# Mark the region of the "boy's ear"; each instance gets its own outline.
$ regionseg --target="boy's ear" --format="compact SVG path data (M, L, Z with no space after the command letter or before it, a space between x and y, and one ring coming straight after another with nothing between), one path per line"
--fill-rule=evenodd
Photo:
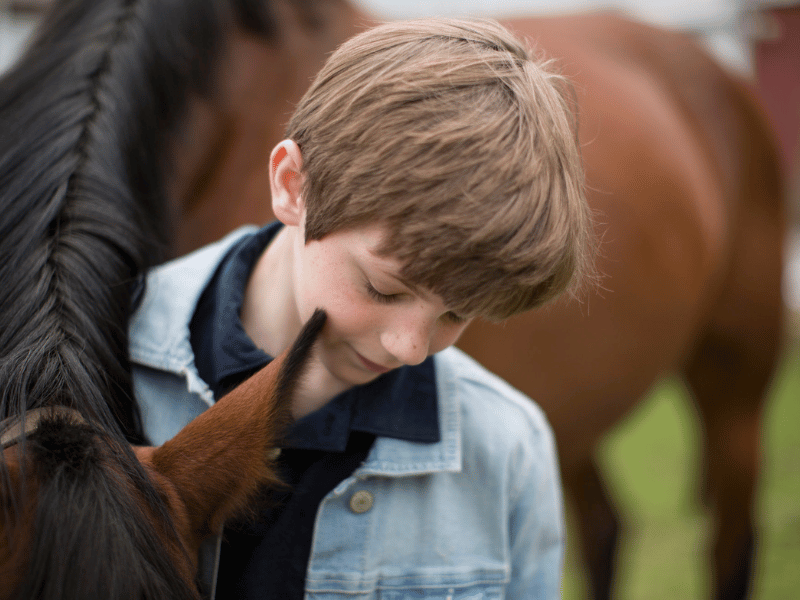
M302 197L302 185L303 181L302 168L302 156L298 146L292 139L286 139L279 143L272 151L270 158L270 182L273 212L277 218L286 225L299 226L303 224L305 209Z

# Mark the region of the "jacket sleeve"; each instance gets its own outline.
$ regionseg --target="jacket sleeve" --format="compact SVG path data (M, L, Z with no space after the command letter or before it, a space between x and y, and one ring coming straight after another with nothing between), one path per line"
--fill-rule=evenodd
M542 413L536 408L536 413L540 420L527 443L522 442L512 459L509 531L511 567L511 578L506 597L510 599L529 600L548 600L560 598L564 548L564 516L561 484L553 434Z

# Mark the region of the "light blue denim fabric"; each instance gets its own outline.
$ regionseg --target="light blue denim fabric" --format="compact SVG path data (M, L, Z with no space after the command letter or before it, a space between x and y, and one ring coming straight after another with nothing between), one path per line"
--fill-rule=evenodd
M378 437L365 462L324 499L317 514L306 583L307 600L405 600L552 599L560 597L563 544L563 509L553 435L539 407L457 349L450 348L435 356L441 435L440 443L424 444ZM134 385L148 439L155 444L163 443L213 402L212 393L196 372L187 329L197 301L220 259L238 238L254 229L238 230L220 242L154 270L148 277L147 292L131 324L131 356L134 366ZM354 494L371 499L372 507L350 508Z

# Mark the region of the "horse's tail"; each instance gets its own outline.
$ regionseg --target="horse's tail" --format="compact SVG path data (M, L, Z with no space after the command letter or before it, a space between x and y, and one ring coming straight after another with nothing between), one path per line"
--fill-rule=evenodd
M228 4L211 0L88 0L57 2L43 20L26 52L0 80L0 349L0 419L20 415L34 407L56 404L71 406L109 432L122 431L133 440L138 427L127 360L127 322L131 309L131 296L141 272L164 257L169 237L169 205L163 190L165 138L179 118L189 91L205 87L226 25L236 18L246 27L268 34L273 30L265 1L232 0Z

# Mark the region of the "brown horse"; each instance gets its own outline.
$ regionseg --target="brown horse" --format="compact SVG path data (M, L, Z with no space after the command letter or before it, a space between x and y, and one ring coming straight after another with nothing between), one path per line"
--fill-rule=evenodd
M9 477L0 502L0 600L47 597L101 598L141 600L145 598L199 598L195 586L200 545L211 535L220 532L225 521L242 510L262 486L279 482L270 457L289 418L289 404L317 336L325 322L325 312L315 312L291 348L217 402L161 447L134 446L133 451L96 426L85 421L76 410L53 406L29 413L25 422L1 423L3 457ZM21 499L8 491L24 490L27 506L14 517L9 508ZM112 487L112 504L97 486ZM109 575L120 568L129 572L125 578ZM151 484L159 500L148 496ZM145 568L139 570L141 557L146 557Z
M601 246L598 268L603 276L601 285L582 301L564 300L542 310L517 317L503 326L477 322L466 331L459 346L542 404L556 432L566 492L574 502L593 595L598 599L610 596L619 522L597 469L595 453L602 436L635 407L655 382L669 372L683 376L694 398L704 433L704 495L713 514L713 578L716 598L741 598L747 594L754 557L753 501L759 466L759 441L764 395L775 366L782 335L781 277L784 224L781 177L775 143L756 99L747 85L724 71L687 36L649 27L607 14L512 20L505 23L557 61L575 85L589 201L596 214ZM178 252L187 251L218 237L242 222L265 222L271 218L266 166L270 149L280 139L287 117L315 71L335 45L372 21L341 0L316 3L312 15L299 9L297 3L275 2L283 21L273 43L238 32L221 72L217 97L195 103L174 151L180 161L171 183L178 214Z

